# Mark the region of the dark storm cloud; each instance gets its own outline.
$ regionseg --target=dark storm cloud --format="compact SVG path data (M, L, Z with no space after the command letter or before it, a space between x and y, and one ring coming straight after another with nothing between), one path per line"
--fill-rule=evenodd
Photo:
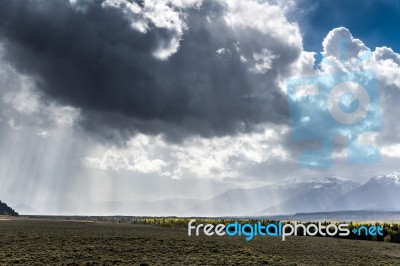
M254 125L264 122L287 123L287 104L276 83L276 76L286 73L288 65L298 57L301 48L286 43L270 34L249 28L233 30L222 17L227 7L212 1L203 3L202 7L185 10L188 29L183 34L178 51L165 60L155 59L154 52L179 37L176 29L158 27L150 22L146 33L133 29L129 20L119 9L102 7L102 1L81 1L81 8L77 8L64 0L46 1L2 0L0 4L0 35L5 51L4 58L20 72L34 77L38 87L44 94L62 104L70 105L81 109L85 128L107 134L114 130L128 132L162 133L179 139L191 134L199 134L203 136L223 135L252 129ZM255 54L266 48L275 56L268 71L264 73L255 73L250 66ZM225 52L218 55L215 51L225 47Z

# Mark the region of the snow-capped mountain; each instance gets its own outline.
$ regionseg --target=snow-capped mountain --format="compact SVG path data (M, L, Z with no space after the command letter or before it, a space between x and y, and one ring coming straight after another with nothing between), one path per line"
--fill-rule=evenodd
M363 210L367 209L390 210L400 210L400 172L393 172L388 174L379 176L373 177L364 185L356 189L345 194L335 202L336 210Z
M377 184L384 185L395 185L400 186L400 172L395 172L397 171L384 175L378 176L371 178L370 182L373 182Z
M307 184L312 185L314 189L298 195L294 196L289 199L278 204L265 209L255 214L260 215L292 214L303 212L317 212L326 211L332 209L334 202L344 194L357 188L361 185L355 182L339 177L334 176L332 177L327 177L321 180L315 180Z

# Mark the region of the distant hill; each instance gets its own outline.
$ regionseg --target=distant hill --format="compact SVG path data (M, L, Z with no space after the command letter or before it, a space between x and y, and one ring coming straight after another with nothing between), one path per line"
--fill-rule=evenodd
M15 210L11 208L1 201L0 202L0 215L4 215L17 216L19 215Z

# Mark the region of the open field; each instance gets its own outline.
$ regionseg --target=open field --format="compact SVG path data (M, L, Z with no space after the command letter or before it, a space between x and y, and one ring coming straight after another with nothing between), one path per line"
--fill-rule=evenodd
M323 265L345 264L349 265L400 265L400 245L391 243L337 239L333 238L307 237L290 237L283 243L280 238L258 237L247 243L243 237L189 237L185 228L170 228L141 225L95 222L71 221L48 219L15 218L10 220L0 220L0 264L19 264L23 265L36 264L68 264L73 265L126 264L135 265L146 264L150 265L159 264L252 264Z

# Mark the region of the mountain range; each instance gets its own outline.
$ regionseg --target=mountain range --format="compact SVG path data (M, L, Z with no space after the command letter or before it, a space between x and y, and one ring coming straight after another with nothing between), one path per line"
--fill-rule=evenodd
M322 179L315 179L303 182L298 182L286 185L269 185L253 189L237 189L229 190L215 197L205 201L202 201L191 207L190 215L219 216L242 216L275 215L303 213L326 212L357 210L376 210L385 211L400 210L400 172L394 172L389 174L373 177L366 184L361 184L338 176L326 177Z
M229 190L212 198L204 200L192 199L172 199L153 201L123 202L119 201L82 205L77 208L71 206L65 209L63 214L70 215L78 214L123 215L146 216L257 216L292 215L298 213L329 212L336 211L361 210L395 211L400 209L400 172L394 172L389 174L373 177L363 185L350 180L335 176L284 185L268 185L257 188L245 189L238 188ZM23 209L28 210L25 205Z

